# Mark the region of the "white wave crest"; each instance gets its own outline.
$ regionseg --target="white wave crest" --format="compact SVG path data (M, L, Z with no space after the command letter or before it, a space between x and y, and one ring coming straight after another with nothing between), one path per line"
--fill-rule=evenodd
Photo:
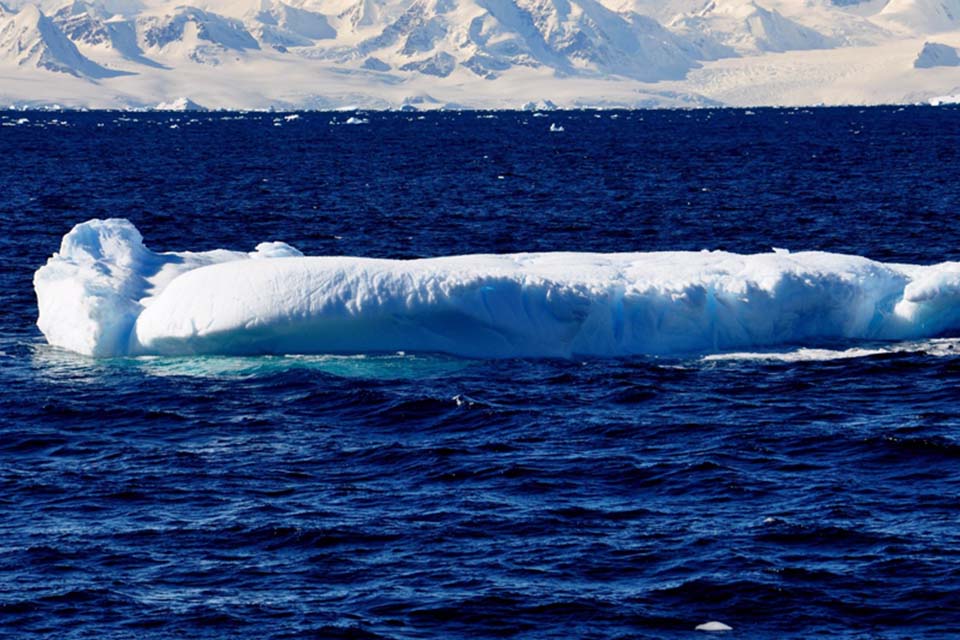
M929 338L960 329L960 262L923 266L879 263L862 257L816 252L741 255L724 252L560 253L461 256L404 261L349 257L306 257L284 243L263 243L253 252L226 251L154 253L145 247L137 229L126 220L112 219L80 223L64 237L60 250L35 275L40 328L50 344L92 356L217 354L222 355L406 352L440 352L469 357L548 357L649 355L720 352L826 340L912 340Z
M787 351L732 352L706 355L701 358L705 362L740 361L763 361L793 363L798 362L813 362L850 359L904 353L921 353L937 357L960 356L960 339L943 338L920 341L909 341L869 348L857 347L839 350L819 348L800 348Z

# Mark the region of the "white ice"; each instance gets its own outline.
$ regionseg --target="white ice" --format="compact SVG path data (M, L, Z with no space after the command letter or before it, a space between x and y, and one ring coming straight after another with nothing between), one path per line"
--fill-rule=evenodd
M706 362L755 361L792 363L803 362L820 362L861 358L884 355L918 353L939 357L960 357L960 340L953 338L941 338L918 341L898 342L880 346L864 347L853 347L845 349L800 348L783 351L731 352L712 354L703 356L702 360Z
M695 630L699 631L714 632L731 631L732 627L724 623L717 621L712 621L698 625Z
M506 255L470 255L405 261L350 257L305 257L286 243L262 243L253 252L227 251L154 253L144 246L138 230L126 220L112 219L80 223L64 237L60 250L35 275L40 328L50 344L92 356L217 354L221 355L410 352L436 352L476 358L610 356L653 354L704 354L833 340L903 340L933 337L960 329L960 262L923 266L879 263L863 257L816 252L740 255L726 252L584 253L533 253Z

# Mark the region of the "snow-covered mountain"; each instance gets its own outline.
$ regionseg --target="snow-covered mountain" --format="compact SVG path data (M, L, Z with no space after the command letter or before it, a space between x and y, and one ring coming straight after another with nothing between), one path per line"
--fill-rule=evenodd
M445 78L460 70L493 81L504 72L518 68L548 69L559 77L596 77L619 76L647 81L681 78L698 65L699 49L648 17L615 13L594 0L398 0L377 5L362 0L348 9L342 25L343 39L351 44L304 52L312 57L327 58L346 65L359 60L366 69L414 73Z
M118 74L108 70L81 54L77 47L54 23L35 6L28 5L15 13L0 5L0 60L17 67L57 72L90 78L103 78Z
M283 51L290 47L312 47L316 42L335 39L338 33L331 25L326 15L280 2L274 2L263 0L260 5L246 13L243 20L249 25L251 34L260 42L274 47L278 50Z
M670 25L682 32L698 32L744 54L830 48L839 44L835 40L784 16L776 10L766 8L751 0L716 0L695 13L679 15Z
M0 7L0 102L23 104L61 103L78 106L143 107L189 98L191 103L213 108L313 108L465 105L483 107L550 101L565 106L654 106L898 102L923 100L960 85L959 69L942 64L914 64L932 33L945 48L960 45L960 0L35 0L10 0Z
M900 24L916 32L923 33L930 33L956 29L960 22L960 0L890 0L879 13L879 17L885 20Z
M224 58L260 48L259 43L250 33L242 21L192 7L180 6L165 14L142 17L136 20L141 45L149 54L175 61L189 61L203 64L220 65Z
M51 19L62 32L79 47L89 48L93 57L114 53L125 59L138 64L157 67L161 66L145 57L138 41L138 29L134 21L126 19L120 15L109 12L104 5L91 3L84 0L75 0L62 6L52 14Z

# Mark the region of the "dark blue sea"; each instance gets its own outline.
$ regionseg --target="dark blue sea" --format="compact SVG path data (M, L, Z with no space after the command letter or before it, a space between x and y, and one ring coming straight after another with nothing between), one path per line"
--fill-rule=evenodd
M922 265L960 258L960 112L951 108L886 108L516 113L272 114L0 113L0 151L0 638L696 638L700 623L722 621L730 638L943 638L960 633L960 363L950 339L914 345L837 344L825 356L795 357L797 344L757 357L482 361L427 354L322 357L90 359L49 348L37 329L32 277L74 224L96 217L128 217L154 250L252 249L261 240L285 240L307 253L407 258L479 252L598 251L819 249ZM367 124L340 124L354 114Z

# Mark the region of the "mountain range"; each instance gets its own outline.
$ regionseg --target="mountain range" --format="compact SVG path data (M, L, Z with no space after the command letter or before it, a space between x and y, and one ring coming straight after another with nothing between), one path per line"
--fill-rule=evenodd
M35 2L12 0L0 5L0 103L21 106L61 105L70 107L127 108L186 105L192 108L393 108L561 106L642 107L861 104L927 102L960 93L960 0L180 0L42 0Z

